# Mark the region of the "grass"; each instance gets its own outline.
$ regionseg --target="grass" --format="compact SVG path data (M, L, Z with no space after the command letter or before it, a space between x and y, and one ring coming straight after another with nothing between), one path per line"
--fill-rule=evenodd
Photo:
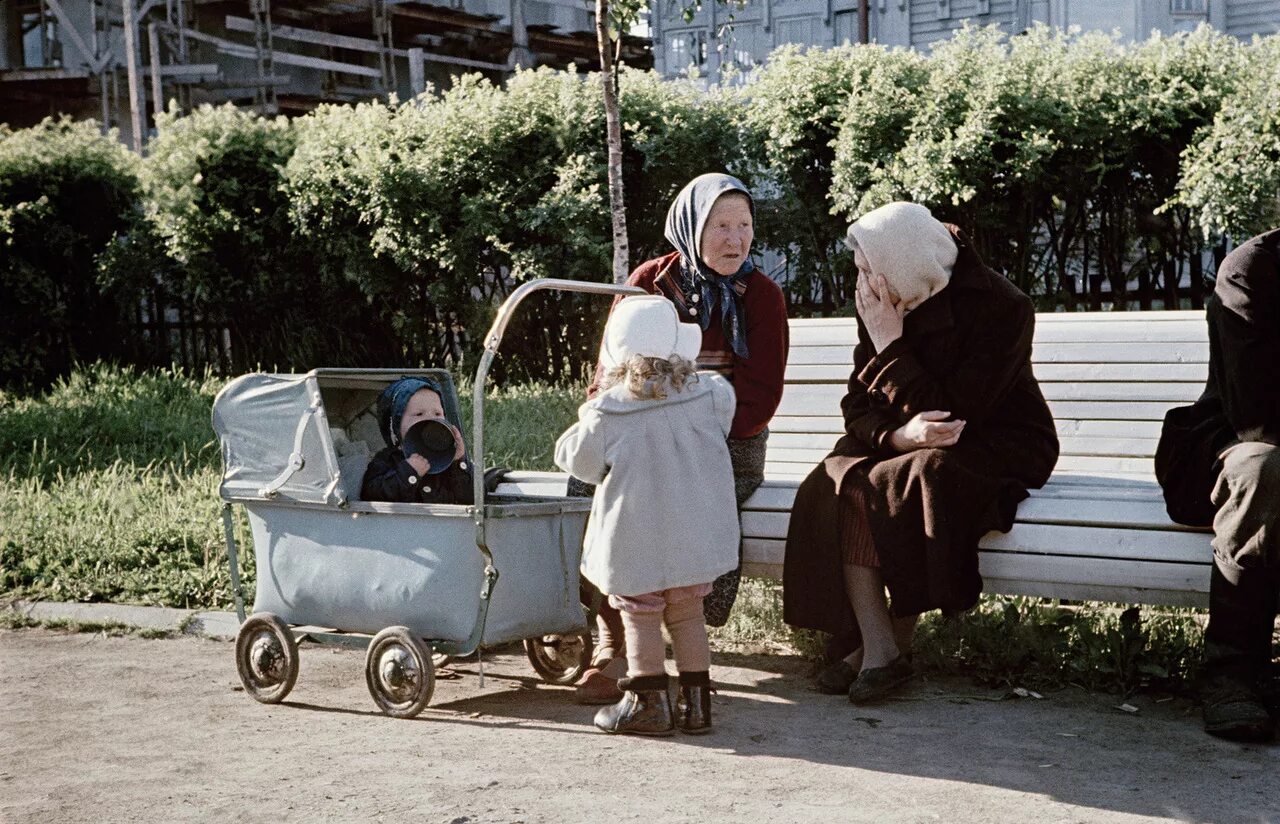
M219 451L208 421L212 401L223 379L168 370L140 372L100 365L81 369L46 392L28 397L0 393L0 591L6 598L120 602L197 609L232 608L217 489L221 469ZM1194 673L1201 645L1200 612L1146 607L1142 612L1098 604L1065 606L1041 599L985 597L977 608L954 620L926 615L915 640L916 661L925 671L964 673L990 685L1047 689L1068 684L1126 692L1144 688L1180 689ZM551 454L556 436L575 419L582 388L524 384L490 390L486 404L487 464L538 470L553 469ZM790 630L782 620L780 583L747 579L728 626L711 631L716 646L819 657L825 640L815 633ZM242 553L246 590L252 593L252 552ZM470 417L470 385L463 379L458 384L466 418Z
M138 371L99 364L79 371L37 396L0 395L0 592L14 597L84 602L103 601L189 608L227 609L232 603L217 490L221 469L220 453L209 422L212 400L225 381L209 374L191 375L171 370ZM582 390L541 385L493 389L486 404L487 463L522 469L552 469L553 440L575 417ZM246 590L252 593L252 553L241 553ZM462 383L464 417L470 420L470 384Z

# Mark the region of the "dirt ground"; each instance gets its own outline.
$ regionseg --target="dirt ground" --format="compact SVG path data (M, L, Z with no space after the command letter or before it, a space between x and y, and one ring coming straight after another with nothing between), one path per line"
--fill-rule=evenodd
M715 732L709 736L634 740L594 732L590 709L571 704L569 689L541 685L522 656L508 653L488 661L486 686L480 689L473 662L460 667L461 678L439 681L432 705L415 721L397 721L377 714L364 687L362 652L304 644L298 684L283 706L260 706L239 690L231 643L193 638L153 640L30 629L0 632L0 822L213 822L414 821L472 824L495 822L1031 822L1280 822L1280 745L1244 746L1213 740L1200 731L1195 708L1181 700L1130 699L1138 713L1121 712L1118 697L1068 692L1010 701L963 681L917 681L903 700L864 709L808 691L804 663L791 657L716 655Z

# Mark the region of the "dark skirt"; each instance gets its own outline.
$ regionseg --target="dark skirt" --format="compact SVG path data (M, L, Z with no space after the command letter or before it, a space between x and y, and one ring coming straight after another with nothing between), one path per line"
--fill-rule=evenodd
M850 484L839 498L839 523L838 527L845 565L879 568L880 564L870 526L870 505L865 492L860 486Z

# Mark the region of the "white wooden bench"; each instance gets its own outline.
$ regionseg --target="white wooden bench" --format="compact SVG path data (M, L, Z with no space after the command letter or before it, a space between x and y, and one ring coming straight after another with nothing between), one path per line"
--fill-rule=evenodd
M1038 314L1033 366L1056 420L1062 454L1049 484L1021 504L1015 525L1009 533L989 533L981 543L980 561L987 592L1085 600L1194 606L1206 606L1211 558L1208 532L1171 523L1153 474L1153 457L1165 410L1194 401L1204 387L1208 358L1207 332L1203 312L1174 312ZM744 573L756 577L781 578L789 511L799 482L829 451L844 429L839 406L851 369L855 327L853 319L797 319L790 322L791 344L783 401L771 424L765 482L743 508ZM564 495L566 475L523 472L511 474L499 492Z

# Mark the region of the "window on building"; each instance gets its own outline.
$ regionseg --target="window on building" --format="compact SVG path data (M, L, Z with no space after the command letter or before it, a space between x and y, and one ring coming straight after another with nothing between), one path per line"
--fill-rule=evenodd
M774 26L776 46L791 43L805 45L818 45L823 43L825 39L821 31L823 23L820 17L797 17L776 20Z
M725 68L731 68L745 76L750 76L755 68L763 63L769 52L769 41L761 25L754 23L735 23L721 29L720 40L724 48L722 60Z
M835 39L836 45L843 45L860 43L859 32L859 16L857 11L835 12L833 23L835 31Z
M670 74L682 74L690 68L704 69L707 61L707 45L705 32L701 30L689 30L685 31L669 32L664 36L666 72Z
M1170 0L1170 11L1174 14L1192 14L1203 15L1207 13L1207 0Z

